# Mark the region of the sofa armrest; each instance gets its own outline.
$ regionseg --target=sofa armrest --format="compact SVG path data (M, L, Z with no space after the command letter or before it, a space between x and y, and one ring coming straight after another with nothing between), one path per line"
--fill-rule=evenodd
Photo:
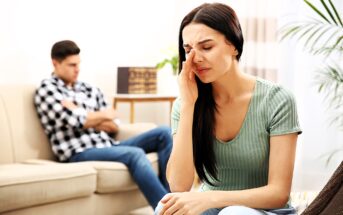
M138 123L128 124L124 123L126 124L120 124L119 129L119 131L115 138L117 140L124 140L142 133L155 128L157 127L157 125L153 123Z

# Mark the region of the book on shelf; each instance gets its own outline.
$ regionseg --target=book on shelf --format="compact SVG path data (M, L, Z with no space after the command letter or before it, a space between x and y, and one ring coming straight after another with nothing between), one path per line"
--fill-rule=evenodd
M120 94L155 94L157 91L157 83L156 73L157 71L155 67L118 67L117 76L117 93Z

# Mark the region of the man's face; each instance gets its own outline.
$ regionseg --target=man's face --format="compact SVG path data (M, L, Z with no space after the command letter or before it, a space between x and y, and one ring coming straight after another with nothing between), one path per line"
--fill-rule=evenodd
M55 72L56 76L60 78L64 81L66 85L72 86L76 81L77 80L80 69L79 70L80 62L80 56L78 55L73 55L69 56L62 61L58 61L54 59L52 60L55 68Z

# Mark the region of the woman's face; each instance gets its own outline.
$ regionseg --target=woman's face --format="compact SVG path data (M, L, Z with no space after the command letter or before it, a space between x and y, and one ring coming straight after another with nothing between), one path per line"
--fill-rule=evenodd
M235 48L231 43L227 41L224 35L217 31L203 24L195 23L191 23L184 28L182 32L183 41L183 45L187 56L188 53L192 50L195 52L193 60L194 69L197 76L203 83L210 83L215 81L230 71L232 65L232 61L237 59L234 57L238 54Z

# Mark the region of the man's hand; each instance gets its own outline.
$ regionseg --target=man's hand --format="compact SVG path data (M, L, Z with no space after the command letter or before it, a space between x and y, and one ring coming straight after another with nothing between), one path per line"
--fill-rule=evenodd
M95 130L100 131L104 131L111 135L112 136L114 136L119 130L119 128L117 124L112 121L108 120L109 121L104 121L95 127L94 128Z
M107 108L101 111L105 114L105 115L107 119L112 121L113 120L116 118L118 118L118 114L117 114L116 110L110 107L111 108Z
M79 107L73 102L68 100L62 100L61 102L62 106L70 110L74 110L75 109Z

